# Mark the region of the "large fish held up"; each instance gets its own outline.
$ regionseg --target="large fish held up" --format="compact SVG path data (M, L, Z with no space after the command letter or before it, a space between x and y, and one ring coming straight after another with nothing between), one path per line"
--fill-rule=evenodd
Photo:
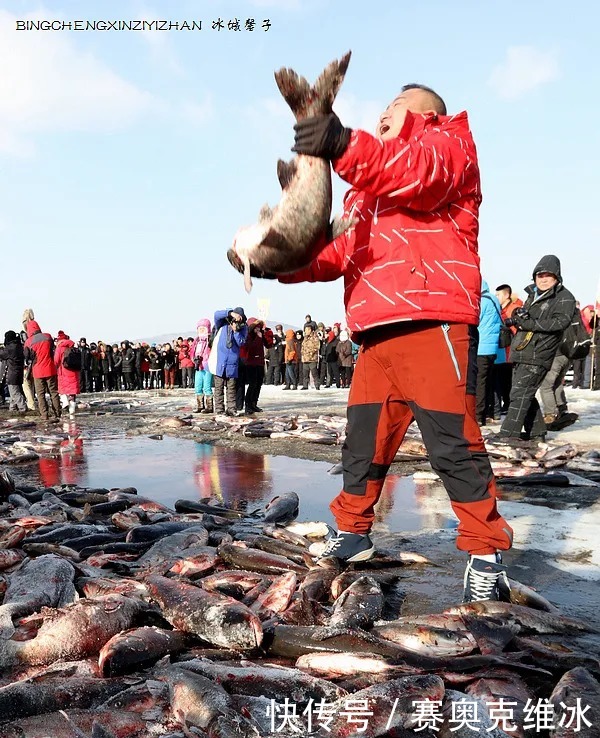
M272 209L266 204L260 211L258 223L239 229L227 254L230 263L243 274L246 290L250 292L252 285L251 277L271 276L293 272L307 265L318 253L317 246L333 240L353 224L350 220L339 218L330 223L332 202L331 166L326 159L298 154L291 162L277 161L277 173L282 189L282 200ZM291 69L285 67L274 73L277 86L298 121L311 117L331 113L333 103L344 78L350 59L351 51L339 60L333 61L326 67L313 86Z

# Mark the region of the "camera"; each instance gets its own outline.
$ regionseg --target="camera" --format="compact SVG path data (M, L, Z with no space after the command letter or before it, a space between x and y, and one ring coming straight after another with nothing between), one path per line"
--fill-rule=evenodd
M504 321L504 325L507 327L519 327L520 323L524 320L528 320L530 316L526 308L520 307L514 310L511 316Z

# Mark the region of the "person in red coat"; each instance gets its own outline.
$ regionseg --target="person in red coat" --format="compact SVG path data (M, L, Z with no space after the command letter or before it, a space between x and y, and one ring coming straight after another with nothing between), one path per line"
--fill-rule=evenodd
M58 388L56 367L53 358L53 350L54 344L52 336L47 333L43 333L37 321L29 320L26 328L28 337L24 345L24 356L27 363L32 365L32 373L40 416L46 422L50 420L49 409L46 399L46 391L50 395L52 412L57 421L61 415L61 409Z
M80 371L71 369L64 366L63 362L66 352L74 347L74 342L63 331L59 331L57 335L57 342L54 354L54 361L56 368L58 380L58 390L60 397L62 409L69 412L70 417L74 416L76 408L76 399L80 391Z
M375 135L344 127L335 113L310 117L296 122L294 153L330 160L336 173L352 186L344 199L344 215L353 225L334 240L324 234L309 265L293 274L275 275L282 283L343 280L346 321L353 341L361 345L349 394L347 437L342 451L343 489L329 506L338 524L322 554L348 562L370 559L376 551L369 535L387 472L411 422L417 420L432 466L441 478L459 521L456 547L468 553L463 596L465 601L499 599L501 579L509 586L499 552L512 547L512 529L498 512L496 483L475 415L476 352L481 286L478 246L478 218L481 195L477 154L466 112L448 116L443 98L425 85L407 84L380 116Z
M247 386L245 394L245 414L252 415L263 410L257 405L264 380L265 369L265 349L273 345L273 331L265 326L264 321L251 317L247 320L248 332L246 341L240 350L240 358L244 361Z

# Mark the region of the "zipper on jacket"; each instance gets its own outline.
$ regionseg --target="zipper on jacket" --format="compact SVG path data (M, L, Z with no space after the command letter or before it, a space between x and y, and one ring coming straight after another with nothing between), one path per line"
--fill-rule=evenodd
M461 380L461 374L457 359L455 353L454 348L451 342L449 334L450 329L450 325L444 322L441 326L444 336L450 355L452 361L459 381Z

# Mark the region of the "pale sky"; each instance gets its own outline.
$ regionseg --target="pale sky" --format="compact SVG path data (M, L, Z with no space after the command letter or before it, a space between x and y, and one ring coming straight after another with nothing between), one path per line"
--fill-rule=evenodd
M275 86L273 71L288 65L312 81L329 61L352 49L352 58L335 109L345 125L373 131L378 116L405 82L430 84L444 98L451 113L467 109L480 158L483 198L479 247L483 274L492 288L506 280L521 294L540 255L555 253L561 259L565 284L583 304L593 301L600 274L597 170L600 146L597 31L600 15L596 3L431 1L382 3L372 7L356 0L248 0L200 2L72 1L38 3L4 0L0 14L0 233L2 244L1 330L18 329L24 307L33 307L43 330L106 340L184 331L217 309L242 305L249 316L258 312L258 300L270 300L269 319L300 325L306 312L327 323L343 320L342 284L286 286L258 280L248 296L241 278L227 262L226 253L238 228L256 221L261 205L279 201L276 160L291 158L293 117ZM202 21L202 31L16 31L16 21L45 19L67 21L129 20ZM336 177L334 183L337 208L347 185ZM227 30L227 21L238 18L242 31ZM225 21L223 31L211 29L218 17ZM257 21L254 31L244 29L247 18Z

